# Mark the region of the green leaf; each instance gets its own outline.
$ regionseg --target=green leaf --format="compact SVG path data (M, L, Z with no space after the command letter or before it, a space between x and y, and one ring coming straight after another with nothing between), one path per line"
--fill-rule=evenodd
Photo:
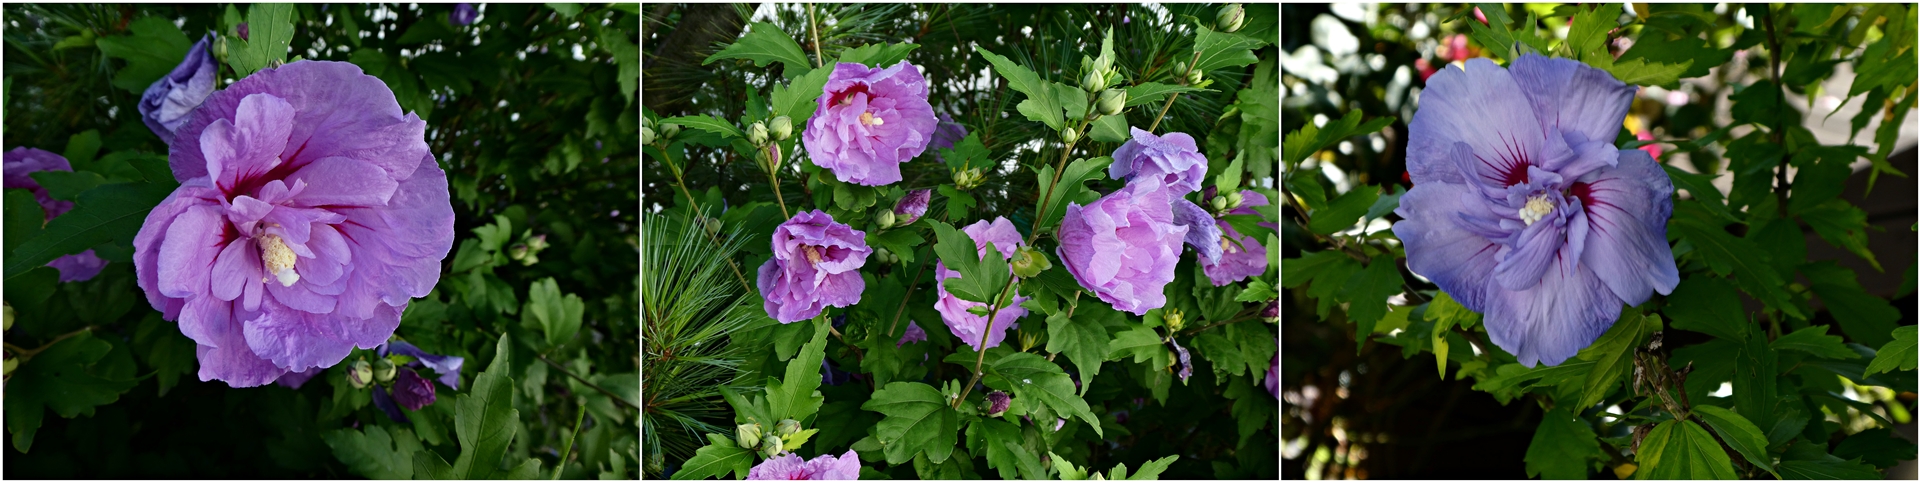
M920 47L920 44L904 43L879 43L866 45L861 47L848 49L842 52L838 61L844 63L859 63L874 68L881 68L890 67L905 59L912 51Z
M941 148L937 151L944 159L946 164L950 169L961 170L972 168L989 169L993 167L994 161L990 156L990 152L979 139L979 131L970 133L962 139L954 144L952 148Z
M994 361L988 369L988 373L1002 378L1006 386L1010 387L1017 397L1033 397L1028 400L1038 400L1056 413L1077 417L1091 426L1096 434L1104 435L1099 418L1093 414L1085 401L1076 394L1073 382L1059 366L1033 353L1015 353Z
M1806 318L1793 304L1784 289L1785 284L1780 275L1771 265L1771 257L1750 240L1733 237L1721 228L1691 219L1675 218L1669 227L1682 238L1692 242L1699 257L1711 270L1723 276L1733 275L1737 285L1769 306L1797 317Z
M977 245L971 237L943 223L929 220L932 224L936 234L935 252L948 268L961 273L958 278L949 277L945 282L947 291L964 300L993 304L1001 301L993 298L999 295L1011 276L1006 261L995 248L988 248L984 257L977 249Z
M1619 320L1598 340L1579 354L1580 358L1596 361L1588 372L1578 407L1582 408L1594 406L1613 388L1632 363L1632 357L1642 338L1650 334L1661 321L1658 315L1628 315Z
M451 476L462 479L492 479L504 476L499 468L516 433L516 428L519 424L519 411L513 408L512 397L513 380L506 375L511 369L508 360L511 346L507 334L502 334L496 343L496 355L487 369L477 376L470 392L458 396L456 400L455 431L462 451L452 465Z
M701 447L671 477L676 480L692 480L722 477L731 472L736 479L746 477L756 460L755 451L739 448L728 438L715 434L708 434L711 444Z
M1160 474L1164 472L1171 464L1179 459L1179 455L1171 455L1143 463L1137 472L1126 478L1126 480L1158 480Z
M1864 259L1878 271L1884 271L1868 245L1868 225L1865 211L1841 199L1833 199L1807 211L1801 217L1823 239L1832 245L1846 250Z
M1391 255L1383 255L1372 259L1366 269L1358 275L1348 280L1345 287L1351 300L1348 310L1349 319L1359 327L1357 339L1363 344L1373 330L1373 325L1386 314L1388 298L1403 291L1404 278L1399 273L1395 257Z
M440 455L430 450L423 450L413 453L413 469L416 480L448 480L457 478L452 474L453 469Z
M1214 89L1204 89L1181 85L1172 85L1153 82L1144 82L1126 88L1127 96L1126 107L1130 107L1158 102L1162 100L1169 95L1177 93L1210 92Z
M1872 362L1868 364L1865 374L1870 375L1877 373L1889 373L1898 370L1915 370L1917 361L1915 354L1916 348L1916 327L1912 325L1892 329L1892 340L1881 346Z
M543 328L547 343L557 345L567 343L579 330L585 310L585 303L578 295L570 294L562 295L554 278L549 277L533 283L529 290L529 294L525 310L532 314Z
M1008 80L1008 86L1029 96L1017 106L1018 111L1025 115L1030 120L1038 121L1057 131L1064 128L1065 119L1062 113L1065 107L1057 101L1053 82L1047 81L1031 70L1013 61L978 46L974 49L990 62L997 73Z
M1587 460L1598 452L1599 446L1591 426L1574 414L1570 413L1563 407L1558 407L1546 413L1529 444L1524 459L1528 476L1546 479L1586 479L1588 472Z
M1896 327L1901 315L1887 300L1868 294L1858 282L1852 270L1838 265L1832 261L1822 261L1801 266L1801 271L1811 282L1811 291L1822 300L1848 338L1870 346L1881 345L1891 340L1889 332Z
M882 247L899 256L904 263L914 262L916 248L927 241L917 233L917 229L900 229L896 225L896 229L891 229L867 238L870 243Z
M1777 353L1769 347L1766 338L1759 330L1758 325L1749 325L1747 338L1735 360L1732 385L1735 408L1740 414L1758 426L1772 426L1779 420L1775 415L1779 388L1779 373L1777 369Z
M1635 456L1640 468L1634 472L1635 479L1730 479L1738 477L1727 455L1711 435L1693 421L1679 420L1669 420L1659 424L1647 435L1640 445L1641 451Z
M802 420L818 412L824 401L823 397L815 393L818 389L822 380L820 367L825 355L827 330L830 325L821 319L807 322L815 326L813 337L787 365L784 378L780 380L769 380L766 395L772 421L785 419Z
M1124 142L1130 139L1129 127L1124 116L1120 115L1100 117L1093 122L1087 133L1089 137L1095 141L1102 142L1117 143Z
M70 136L63 155L67 159L74 170L95 170L92 164L101 146L102 142L98 130L89 130ZM71 200L71 196L59 199ZM46 172L59 172L57 171L42 171Z
M1332 201L1327 208L1313 212L1308 225L1309 230L1316 234L1327 235L1350 228L1371 208L1380 195L1380 188L1370 185L1354 186L1354 188Z
M1233 33L1218 32L1204 25L1195 24L1196 32L1194 51L1199 55L1191 68L1196 71L1207 72L1222 68L1246 66L1260 61L1251 50L1267 45L1265 41Z
M811 64L801 47L786 33L773 24L766 22L755 22L743 37L703 61L701 65L707 65L722 59L750 59L755 67L765 67L771 62L777 61L783 63L788 72L798 73L812 68Z
M258 3L248 7L247 16L249 39L245 40L230 38L233 53L228 56L228 63L242 79L277 62L285 62L294 33L293 19L295 7L291 4Z
M1103 157L1088 159L1077 159L1068 164L1058 183L1051 188L1041 183L1039 198L1045 201L1038 207L1047 213L1047 219L1041 224L1044 229L1051 229L1064 217L1067 204L1080 198L1082 194L1088 191L1084 184L1088 180L1105 177L1106 169L1112 162L1112 157ZM1050 180L1054 172L1051 165L1041 169L1039 177Z
M1668 174L1676 189L1685 189L1692 197L1692 201L1684 201L1676 199L1676 203L1690 203L1701 206L1711 213L1726 221L1737 222L1742 222L1730 213L1726 205L1724 194L1712 185L1713 175L1688 173L1670 165L1662 164L1663 168Z
M1746 459L1748 463L1775 474L1772 459L1767 452L1767 440L1758 427L1742 416L1722 407L1702 404L1693 406L1693 413L1701 418L1719 434L1721 439Z
M1718 49L1698 34L1676 33L1665 28L1649 25L1641 30L1632 47L1619 57L1615 67L1643 61L1648 67L1665 66L1678 66L1681 70L1674 73L1676 78L1691 78L1707 75L1711 67L1723 64L1732 56L1733 49ZM1661 82L1635 85L1664 85L1673 81Z
M1621 9L1621 4L1605 4L1593 9L1583 9L1574 15L1565 44L1576 58L1587 61L1602 57L1611 61L1612 57L1607 51L1605 47L1609 32L1617 27Z
M1748 322L1744 319L1739 296L1732 284L1720 277L1696 275L1683 280L1667 298L1669 304L1664 311L1670 318L1674 328L1709 334L1718 337L1737 341L1743 339Z
M776 84L773 88L770 98L773 116L788 115L795 128L795 136L804 131L808 121L817 109L817 100L823 93L823 89L833 69L815 69L805 74L795 77L789 84Z
M1828 453L1825 444L1814 444L1803 439L1795 442L1782 457L1782 461L1777 468L1782 479L1796 480L1877 480L1883 478L1883 474L1874 467L1855 460L1842 459Z
M1081 371L1083 380L1091 381L1096 376L1111 350L1107 331L1103 324L1084 318L1079 321L1069 319L1067 311L1063 310L1049 315L1046 320L1048 331L1048 340L1045 349L1050 353L1063 354ZM1091 386L1091 383L1083 383L1082 393Z
M639 74L641 70L641 57L638 45L632 39L639 38L624 30L612 28L604 28L599 33L598 44L611 54L619 68L618 77L622 94L627 100L629 108L638 92Z
M956 445L959 431L957 414L946 405L948 401L937 389L922 383L894 382L875 392L870 400L862 404L861 409L880 413L885 416L874 428L874 436L884 445L883 453L888 464L898 465L911 461L916 454L926 453L930 461L943 462L951 456Z
M1370 207L1362 218L1363 221L1369 221L1382 218L1387 214L1392 212L1399 207L1399 200L1406 192L1406 187L1398 185L1394 185L1389 189L1393 193L1380 195Z
M33 193L25 188L10 188L5 190L4 234L4 251L0 251L10 255L18 245L37 236L46 222L45 214ZM10 302L19 302L10 298Z
M396 429L392 435L383 427L371 424L364 431L344 428L322 432L321 437L332 450L334 456L356 474L374 479L412 479L414 474L413 454L422 448L419 442L409 430L402 428Z
M1075 465L1053 452L1049 451L1048 455L1052 464L1061 480L1086 480L1088 476L1086 470Z
M1038 458L1024 446L1024 438L1019 427L1006 421L988 418L976 420L970 425L969 430L978 430L984 437L988 465L998 471L1002 478L1007 480L1026 479L1045 479L1047 475L1045 466L1041 464Z
M747 136L735 126L728 122L705 115L694 115L663 119L659 122L664 125L671 124L694 128L721 135L723 139L743 139ZM796 126L802 125L795 119Z
M1282 160L1289 164L1297 163L1316 152L1330 147L1347 138L1374 133L1394 122L1395 118L1384 116L1375 118L1362 124L1360 110L1353 110L1338 121L1329 121L1324 127L1317 127L1309 123L1287 136L1283 143Z
M7 258L4 274L6 279L11 279L35 267L42 266L59 257L84 251L109 242L130 243L151 210L172 191L172 187L150 183L121 183L101 186L81 194L75 203L74 209L48 222L41 234L21 244Z
M1602 68L1624 83L1631 85L1650 86L1670 85L1676 83L1689 68L1695 63L1692 59L1677 64L1669 63L1654 63L1642 58L1609 63Z
M1157 361L1151 364L1156 368L1166 366L1169 359L1168 350L1159 336L1152 328L1136 324L1129 324L1128 329L1114 334L1114 338L1109 344L1108 360L1120 360L1132 355L1135 363Z
M1851 359L1860 358L1859 354L1848 348L1840 337L1826 334L1830 326L1816 325L1800 329L1776 339L1771 343L1772 349L1797 351L1823 358L1836 359Z
M1832 456L1844 459L1860 459L1880 468L1889 468L1904 460L1915 460L1916 444L1894 434L1893 430L1885 427L1866 430L1848 436L1833 449Z
M154 82L167 74L182 62L192 43L168 18L160 16L147 16L127 24L127 30L132 33L127 36L99 37L94 43L105 57L124 59L127 65L117 70L112 80L114 86L137 94L142 93Z
M58 342L16 366L5 384L5 422L15 448L22 453L28 453L37 430L41 425L46 409L63 418L72 418L82 415L92 415L96 406L114 403L121 394L135 386L138 380L114 378L100 372L97 365L113 350L114 344L93 337L91 330Z

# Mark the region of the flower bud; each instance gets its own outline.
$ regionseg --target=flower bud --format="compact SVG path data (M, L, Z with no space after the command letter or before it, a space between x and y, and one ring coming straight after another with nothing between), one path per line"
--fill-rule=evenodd
M650 145L654 142L655 132L651 127L643 127L641 129L641 135L642 145Z
M801 428L800 424L797 420L789 419L783 419L776 424L776 432L779 436L784 437L790 436L798 432Z
M348 377L351 385L356 388L364 388L373 381L373 374L372 365L364 360L359 360L354 362L348 372Z
M736 426L736 441L740 448L751 450L759 446L762 435L762 431L759 424L741 424Z
M1215 212L1224 212L1230 209L1229 204L1230 202L1228 198L1224 197L1213 197L1209 202Z
M893 210L896 215L896 225L903 225L910 224L918 220L927 211L931 193L931 189L923 189L909 192L899 200Z
M1235 32L1242 27L1244 20L1244 10L1241 4L1228 4L1218 10L1216 17L1216 26L1217 30L1228 33Z
M1239 192L1230 192L1225 197L1228 210L1240 208L1244 201L1243 195Z
M1184 317L1181 311L1177 309L1167 308L1163 315L1163 321L1171 332L1176 332L1180 330L1184 327Z
M1083 76L1082 85L1088 92L1098 92L1106 88L1106 76L1104 72L1100 70L1090 70Z
M661 129L660 134L664 140L670 140L676 136L680 132L681 128L678 124L666 124Z
M213 56L222 63L226 63L229 47L229 43L224 35L215 38L212 45Z
M642 126L648 128L654 128L654 122L652 118L647 117L643 116L641 120L642 122Z
M510 259L517 261L524 259L529 254L529 247L523 243L517 243L510 247L508 255Z
M875 248L871 258L885 264L891 264L891 261L889 257L890 253L886 248Z
M397 369L395 365L389 360L383 357L378 359L371 364L374 379L381 383L391 382L395 377Z
M1202 83L1204 79L1204 74L1198 70L1192 70L1187 75L1188 84L1196 86Z
M783 115L775 118L771 122L770 130L772 135L775 140L786 140L791 136L793 127L792 118Z
M1104 57L1102 57L1095 60L1091 69L1095 72L1099 72L1103 75L1112 69L1111 59Z
M783 452L783 442L779 437L772 435L765 435L761 441L761 450L764 455L770 458L774 457Z
M891 228L894 224L896 220L896 216L892 210L881 210L876 216L875 220L876 226L880 229L884 229Z
M999 417L1007 411L1010 404L1010 396L1005 392L997 390L986 394L987 416L992 417Z
M1124 109L1127 99L1127 95L1125 91L1120 89L1108 89L1100 93L1097 103L1099 111L1102 115L1117 115Z
M1052 267L1050 261L1042 252L1023 245L1012 259L1011 267L1015 275L1021 278L1032 278Z
M3 326L0 326L0 330L6 330L10 328L14 321L15 315L15 311L10 304L4 304L4 319Z
M536 253L550 247L546 240L546 235L542 234L528 238L526 243L532 251Z
M1173 72L1179 73L1183 75L1187 72L1189 68L1188 64L1184 61L1177 61L1174 65Z
M756 122L748 128L748 138L751 143L755 145L763 145L767 143L769 138L769 133L764 123L760 122Z
M1079 137L1077 130L1071 127L1067 127L1062 133L1062 140L1067 143L1071 144L1077 141Z
M1267 307L1262 312L1263 321L1270 323L1277 323L1280 317L1279 312L1279 302L1276 300L1269 303Z

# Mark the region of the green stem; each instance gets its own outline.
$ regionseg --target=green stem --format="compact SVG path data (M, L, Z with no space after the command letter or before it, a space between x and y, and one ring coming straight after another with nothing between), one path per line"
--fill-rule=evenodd
M1177 92L1169 95L1169 97L1150 126L1147 132L1153 132L1180 94ZM1190 74L1197 65L1200 52L1196 50L1192 60L1189 63L1187 71L1182 73L1180 81L1184 81Z
M88 332L95 327L89 325L68 333L60 335L52 340L36 348L30 349L22 349L11 344L5 344L5 348L9 349L15 352L16 356L23 363L39 353L62 341L82 333Z
M1051 194L1058 188L1058 182L1063 174L1066 161L1070 156L1073 148L1079 139L1075 138L1074 142L1069 142L1065 145L1058 161L1054 175L1048 184L1048 188L1044 192ZM1035 242L1041 232L1040 227L1042 222L1047 218L1049 205L1046 199L1041 199L1042 203L1034 221L1032 229L1026 244L1031 245ZM1090 97L1088 113L1084 116L1079 126L1076 130L1080 138L1087 137L1086 128L1095 119L1099 117L1095 103L1098 97Z
M578 436L584 420L585 406L581 405L577 407L576 424L571 436L564 445L552 476L549 480L559 480L571 450Z
M972 388L982 377L981 368L983 364L987 340L991 333L994 318L1000 305L1004 303L1013 283L1016 278L1010 276L1007 282L996 296L994 305L990 307L986 325L983 331L972 379L966 384L961 393L953 402L952 407L957 408L965 401Z
M536 355L537 358L586 386L594 389L606 395L615 402L637 410L640 408L632 402L627 400L616 394L572 372L562 365L549 359L542 355Z

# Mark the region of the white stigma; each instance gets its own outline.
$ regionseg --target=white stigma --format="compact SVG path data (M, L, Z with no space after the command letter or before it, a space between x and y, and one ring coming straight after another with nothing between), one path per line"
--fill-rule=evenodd
M871 112L863 112L860 117L860 120L863 125L872 126L884 125L884 119L873 115Z
M818 248L812 245L802 245L802 248L804 255L809 262L809 264L816 264L820 263L822 259L821 254Z
M1530 198L1527 202L1518 212L1522 220L1529 226L1552 212L1553 207L1546 195L1541 195Z
M262 262L267 272L274 276L283 287L290 286L301 278L294 270L295 255L277 235L267 234L259 238L261 249Z

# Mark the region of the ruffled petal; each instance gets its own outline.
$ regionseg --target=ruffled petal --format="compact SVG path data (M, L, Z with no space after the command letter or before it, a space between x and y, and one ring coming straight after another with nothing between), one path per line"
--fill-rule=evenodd
M353 206L384 206L400 185L378 166L346 157L328 157L313 161L287 177L287 182L306 181L307 187L294 200L304 206L348 205Z
M255 354L270 361L276 366L289 370L302 370L312 367L331 367L351 352L353 344L345 339L344 321L335 316L310 313L265 302L264 316L246 323L244 328L245 346L249 346Z
M1457 179L1486 186L1504 187L1524 175L1526 165L1557 165L1573 154L1559 134L1545 132L1525 97L1512 95L1520 90L1512 75L1488 59L1467 60L1465 69L1448 67L1428 79L1428 88L1421 93L1421 105L1409 127L1408 165L1413 182L1417 185L1436 181L1452 182ZM1464 170L1454 166L1455 146L1460 141L1470 147L1473 162Z
M1173 224L1189 227L1183 241L1194 248L1203 264L1213 264L1218 263L1222 254L1221 240L1222 234L1214 218L1206 210L1184 198L1174 198L1172 202Z
M1508 69L1519 91L1524 94L1542 128L1580 134L1587 140L1611 143L1620 130L1637 88L1615 78L1609 73L1574 60L1529 54L1514 60ZM1561 166L1546 166L1559 171ZM1510 92L1500 97L1511 98Z
M204 344L197 345L196 351L200 366L198 374L201 381L221 380L236 388L254 387L274 382L288 371L255 354L248 346L240 325L244 321L231 316L235 311L209 311L215 318L206 321L215 324L224 324L225 328L217 332L217 347Z
M1619 167L1594 172L1576 182L1572 191L1584 207L1588 230L1584 239L1586 247L1581 257L1582 264L1595 272L1615 296L1634 306L1648 299L1654 291L1668 295L1680 280L1671 248L1666 241L1666 221L1671 215L1671 182L1664 171L1643 150L1620 150Z
M159 249L157 280L158 291L165 296L183 298L208 291L209 274L216 258L223 248L222 232L224 225L218 208L203 205L190 208L181 213L169 227Z
M1567 269L1570 263L1551 262L1537 285L1528 290L1514 291L1499 289L1488 290L1484 322L1493 343L1513 353L1520 364L1530 367L1540 364L1551 366L1560 364L1594 341L1609 328L1621 313L1621 302L1590 269Z
M1395 212L1405 219L1394 224L1392 229L1407 251L1408 266L1411 271L1432 281L1467 308L1484 313L1489 286L1498 289L1490 280L1499 246L1462 227L1461 216L1494 217L1476 191L1462 184L1428 183L1417 185L1404 194Z

